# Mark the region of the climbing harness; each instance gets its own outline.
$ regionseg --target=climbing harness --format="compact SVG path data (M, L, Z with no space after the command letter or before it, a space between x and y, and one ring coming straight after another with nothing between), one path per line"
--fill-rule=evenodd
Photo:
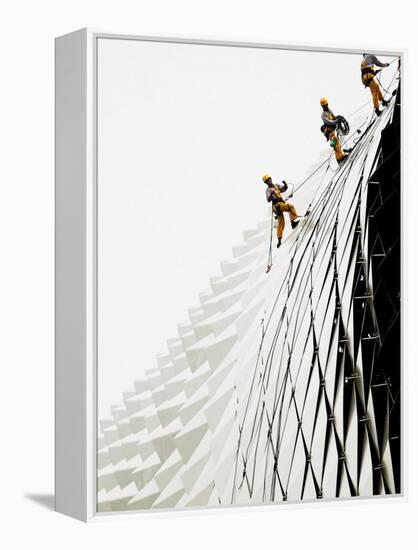
M370 67L362 67L361 70L362 78L362 82L365 87L369 87L375 76L379 74L381 70L374 70L373 67L369 66Z

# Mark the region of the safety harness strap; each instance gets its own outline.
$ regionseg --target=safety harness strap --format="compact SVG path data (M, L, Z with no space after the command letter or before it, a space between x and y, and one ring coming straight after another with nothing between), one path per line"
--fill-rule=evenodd
M362 67L361 69L362 75L371 74L371 75L375 76L375 70L371 67Z
M321 131L328 142L330 134L334 131L335 131L335 127L329 126L325 124L324 123L321 127Z
M372 67L362 67L361 70L362 77L362 81L365 87L369 87L371 82L372 82L377 73L376 73Z

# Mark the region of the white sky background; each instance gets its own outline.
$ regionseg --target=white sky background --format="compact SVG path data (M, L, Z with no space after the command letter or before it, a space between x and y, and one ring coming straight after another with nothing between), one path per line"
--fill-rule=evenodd
M109 417L109 405L121 403L122 392L134 389L132 383L148 369L156 366L155 355L165 349L166 339L177 336L177 323L187 320L187 309L198 304L198 293L209 289L209 278L220 273L219 261L231 258L231 246L241 243L243 230L252 228L268 214L261 175L267 172L277 181L285 180L296 183L302 180L322 152L330 150L319 130L321 123L320 97L326 95L335 114L347 115L370 99L370 93L360 82L361 55L290 51L100 39L98 73L98 136L99 334L99 418ZM388 83L393 74L394 64L383 79Z

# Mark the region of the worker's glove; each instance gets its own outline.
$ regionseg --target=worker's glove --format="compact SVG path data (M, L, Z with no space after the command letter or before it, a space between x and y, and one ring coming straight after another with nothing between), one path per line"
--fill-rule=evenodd
M284 191L287 191L288 187L288 185L286 181L284 180L282 180L282 184L285 186Z
M391 64L389 63L385 63L385 65L383 66L387 67Z

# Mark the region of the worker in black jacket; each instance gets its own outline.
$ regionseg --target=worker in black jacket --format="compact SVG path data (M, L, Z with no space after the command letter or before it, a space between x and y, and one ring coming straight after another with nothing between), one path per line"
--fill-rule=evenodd
M378 117L383 112L379 110L380 103L384 106L388 106L388 102L384 98L382 91L378 83L374 77L381 71L376 71L375 66L383 68L389 66L389 63L381 63L376 56L372 54L363 54L363 57L361 65L361 76L363 85L369 88L372 96L375 112Z

